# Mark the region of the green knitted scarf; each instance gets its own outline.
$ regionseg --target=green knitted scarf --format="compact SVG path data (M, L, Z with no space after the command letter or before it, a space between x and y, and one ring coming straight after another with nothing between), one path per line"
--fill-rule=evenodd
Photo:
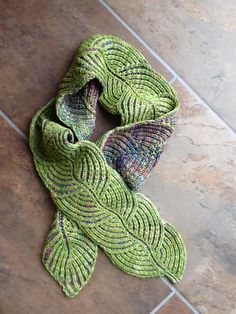
M174 125L174 115L179 106L175 92L163 77L155 72L139 51L119 38L105 35L96 35L84 41L76 54L73 62L60 87L57 97L51 101L36 114L32 121L30 129L30 145L38 174L49 191L57 209L51 228L47 236L42 258L45 267L58 282L67 296L72 297L76 296L88 281L94 270L99 246L113 263L126 273L139 277L153 277L166 276L173 282L177 282L182 278L186 262L186 251L181 236L172 226L160 217L154 204L142 194L136 192L157 162L166 141L172 133ZM98 102L109 112L120 116L122 125L107 132L95 142L89 140L95 127L96 106Z

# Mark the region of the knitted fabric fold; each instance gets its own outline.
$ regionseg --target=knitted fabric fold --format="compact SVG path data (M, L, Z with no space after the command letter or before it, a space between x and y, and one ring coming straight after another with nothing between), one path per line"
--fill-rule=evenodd
M43 182L48 189L56 206L56 214L46 240L42 258L45 267L61 286L68 297L75 297L89 280L95 268L98 247L102 248L111 261L122 270L129 274L144 278L166 276L173 282L177 282L183 277L186 261L186 253L183 241L179 233L159 215L156 207L148 198L137 192L157 162L165 144L172 132L175 124L174 116L179 106L179 102L173 89L163 77L154 71L141 53L129 44L116 37L105 35L95 35L84 41L76 53L74 60L59 89L58 95L37 113L32 121L30 129L30 144L36 169ZM96 107L98 101L108 112L121 116L121 125L107 132L94 143L89 140L95 127Z

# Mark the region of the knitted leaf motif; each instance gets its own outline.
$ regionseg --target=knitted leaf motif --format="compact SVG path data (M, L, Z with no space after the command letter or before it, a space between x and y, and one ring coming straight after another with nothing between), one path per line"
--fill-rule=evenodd
M43 254L42 260L46 268L58 283L62 286L63 290L67 296L72 297L76 296L83 287L88 281L94 270L97 256L97 248L96 244L87 238L79 228L76 222L73 222L69 220L58 210L51 228L50 232L48 233Z
M177 231L167 223L162 221L161 220L153 203L142 195L138 193L136 195L138 202L134 216L129 221L128 227L139 241L127 251L120 253L109 254L111 259L119 268L130 274L140 277L166 276L173 282L178 282L182 277L185 267L185 250L182 239Z

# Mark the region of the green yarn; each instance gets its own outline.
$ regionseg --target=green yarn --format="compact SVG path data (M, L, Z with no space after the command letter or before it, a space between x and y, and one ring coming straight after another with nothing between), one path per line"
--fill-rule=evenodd
M79 49L69 70L60 87L58 95L37 113L32 121L30 129L30 145L38 174L49 191L57 209L51 229L47 236L42 258L45 267L58 282L67 296L72 297L76 296L89 280L95 267L98 247L102 248L111 261L122 270L129 274L144 278L166 276L173 282L177 282L183 277L186 261L186 253L183 241L179 233L169 224L160 218L156 207L148 198L137 192L159 159L165 143L171 134L175 123L174 115L179 105L175 92L164 78L154 71L139 51L127 43L116 37L104 35L96 35L86 40ZM120 115L122 125L106 133L94 144L89 139L95 127L97 101L111 113Z

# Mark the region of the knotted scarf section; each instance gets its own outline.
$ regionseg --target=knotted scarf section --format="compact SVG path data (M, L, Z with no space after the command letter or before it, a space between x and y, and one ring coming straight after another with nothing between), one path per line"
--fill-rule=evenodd
M186 262L186 251L181 236L170 224L160 218L156 207L149 199L137 192L159 158L165 143L173 131L174 123L174 115L179 106L175 92L163 77L155 72L139 51L119 38L105 35L96 35L83 42L76 54L73 62L61 85L57 96L38 112L33 119L30 130L30 144L36 168L45 185L49 190L57 209L51 228L47 236L42 258L45 267L62 287L66 295L70 297L76 296L88 281L95 268L98 246L102 248L111 261L124 272L139 277L153 277L166 276L173 282L177 282L182 278ZM98 102L109 112L120 116L122 125L107 132L94 143L89 140L95 126L96 106Z

